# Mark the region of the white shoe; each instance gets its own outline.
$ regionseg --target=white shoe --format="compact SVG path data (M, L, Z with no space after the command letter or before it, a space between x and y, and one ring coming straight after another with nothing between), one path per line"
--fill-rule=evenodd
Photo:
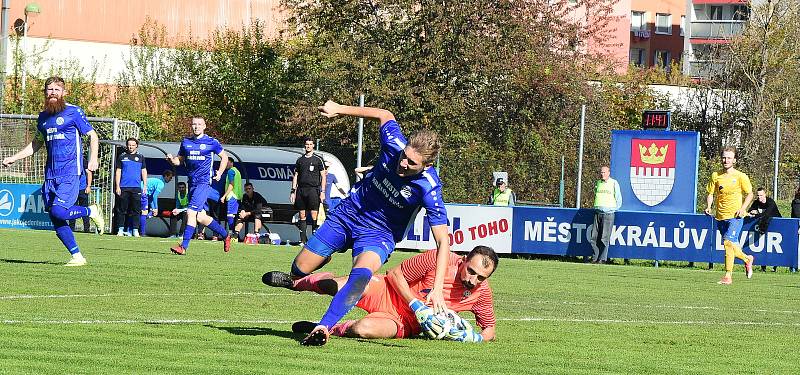
M73 258L63 266L69 267L72 267L83 266L87 265L87 261L86 258L82 257L80 258Z
M132 236L135 237L140 237L140 234L138 230L134 229L133 232Z
M97 205L92 205L88 207L90 211L89 217L94 223L97 229L98 233L102 235L104 232L105 222L101 211Z
M118 231L118 232L117 236L121 237L125 236L125 232L123 231Z

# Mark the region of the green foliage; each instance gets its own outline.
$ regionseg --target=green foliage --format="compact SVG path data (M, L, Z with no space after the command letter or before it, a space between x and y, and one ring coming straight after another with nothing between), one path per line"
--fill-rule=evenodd
M2 229L0 233L0 284L4 285L0 306L0 339L3 343L0 365L4 372L16 374L119 374L142 373L185 374L426 374L435 366L441 372L464 374L695 374L718 373L797 374L800 366L796 359L798 276L780 268L778 273L756 273L752 280L745 280L741 265L736 266L733 286L715 285L722 272L719 264L714 272L689 268L677 262L662 263L658 269L634 260L635 266L596 266L579 263L505 258L490 279L497 318L497 341L475 345L420 339L364 340L334 337L322 348L302 348L290 328L293 321L320 319L331 297L264 287L259 278L266 270L286 270L299 248L295 247L235 244L231 253L222 253L220 242L193 241L187 257L169 255L169 243L157 238L124 238L75 234L90 265L77 268L61 266L69 257L52 231L25 231ZM350 254L338 254L323 270L343 275L351 268ZM392 268L415 253L396 251L382 270ZM365 314L356 308L345 319L358 319ZM597 352L602 347L602 355L576 354ZM463 316L475 321L469 312Z

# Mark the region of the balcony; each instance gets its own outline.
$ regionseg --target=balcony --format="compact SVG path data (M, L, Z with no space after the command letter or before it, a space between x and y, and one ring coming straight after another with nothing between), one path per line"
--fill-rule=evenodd
M694 61L690 61L688 75L691 77L707 79L712 79L716 77L722 76L725 72L727 64L723 61L701 60Z
M711 39L729 39L734 36L741 34L746 21L736 20L704 20L702 21L695 21L691 22L691 27L690 38Z

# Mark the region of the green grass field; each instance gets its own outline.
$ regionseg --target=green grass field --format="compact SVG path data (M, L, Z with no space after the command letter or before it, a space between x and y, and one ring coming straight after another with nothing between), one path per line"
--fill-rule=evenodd
M749 281L738 269L732 286L718 286L722 268L710 271L677 267L598 265L552 261L503 259L492 280L498 324L498 341L485 344L464 344L420 339L402 340L363 340L334 338L325 347L303 348L289 329L294 320L318 320L331 298L265 287L259 279L264 271L288 268L297 247L234 245L233 253L223 254L221 242L193 242L188 257L173 256L167 250L172 240L147 238L140 239L78 234L77 238L91 265L75 268L61 266L69 258L52 232L0 230L0 373L62 374L83 373L144 373L385 374L453 373L458 374L597 374L800 373L800 274L759 272ZM342 274L349 268L350 254L340 254L325 268ZM394 266L414 253L396 252L386 267ZM348 317L362 316L356 309Z

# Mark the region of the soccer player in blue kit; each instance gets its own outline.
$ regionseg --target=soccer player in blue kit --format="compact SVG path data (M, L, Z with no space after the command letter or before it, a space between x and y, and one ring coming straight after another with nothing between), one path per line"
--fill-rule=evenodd
M86 258L82 255L67 221L88 216L96 225L98 232L102 234L105 224L100 209L95 205L84 207L73 205L76 201L79 192L80 176L83 169L82 144L81 135L87 135L90 139L90 151L87 169L92 172L98 170L98 150L99 140L97 134L90 124L81 108L65 102L63 97L66 95L65 82L61 77L49 77L44 83L44 110L38 115L37 128L43 139L36 138L25 147L14 155L3 159L2 164L8 168L16 161L32 155L44 145L47 150L47 158L45 170L45 179L42 189L45 207L48 212L58 237L73 257L65 266L82 266L87 264Z
M177 156L168 153L167 158L175 167L185 161L188 176L189 200L186 217L187 223L183 236L183 242L169 249L177 255L184 255L194 234L197 221L224 238L224 252L230 252L231 238L227 230L205 213L206 202L211 186L212 173L214 181L219 181L222 177L228 163L228 157L219 141L205 134L206 122L203 117L196 116L191 118L192 137L187 137L183 139ZM215 153L221 158L220 166L215 174L213 170L213 159Z
M413 310L426 309L431 313L444 310L443 285L450 252L447 215L442 197L442 187L436 171L432 165L438 154L440 147L437 135L429 130L419 130L406 139L391 112L378 108L346 106L329 101L318 109L328 118L345 115L378 119L381 125L380 132L381 153L379 162L340 204L331 211L323 224L296 257L291 267L291 275L276 270L264 274L262 280L266 285L289 288L327 263L333 253L349 248L353 249L353 266L346 283L335 295L328 309L312 332L302 341L302 345L323 345L328 341L330 329L349 312L360 299L373 274L385 263L420 208L424 208L437 246L435 279L433 287L426 300L433 305L433 311L418 301Z

